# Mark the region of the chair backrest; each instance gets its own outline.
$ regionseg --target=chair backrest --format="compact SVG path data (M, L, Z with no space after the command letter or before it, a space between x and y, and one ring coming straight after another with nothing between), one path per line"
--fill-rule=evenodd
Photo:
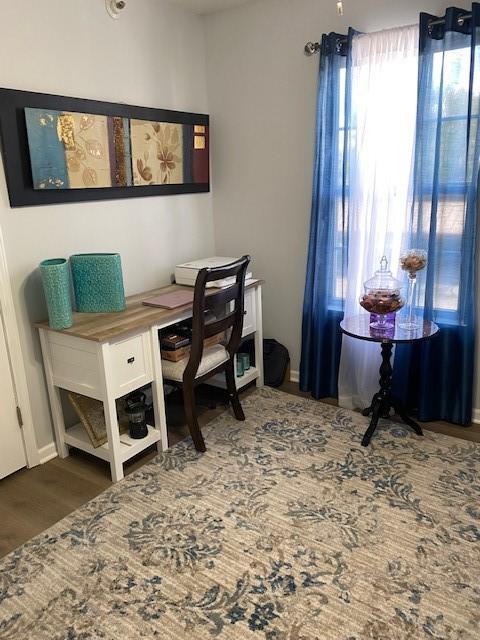
M199 271L195 285L193 306L192 329L192 341L189 360L184 372L184 379L191 379L195 378L203 353L204 339L231 330L228 341L225 346L231 358L240 346L243 325L245 277L248 265L250 261L250 256L246 255L236 261L220 267L210 268L205 268ZM207 282L235 277L235 283L225 288L219 289L206 289ZM206 316L207 312L211 312L217 316L211 320Z

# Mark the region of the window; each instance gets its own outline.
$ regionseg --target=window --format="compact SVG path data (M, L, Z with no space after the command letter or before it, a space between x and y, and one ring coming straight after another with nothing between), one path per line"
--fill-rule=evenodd
M344 248L347 240L346 232L348 220L348 173L345 166L346 158L346 143L345 139L346 131L345 123L346 79L346 67L339 69L339 103L338 126L338 149L336 203L336 216L333 234L334 252L334 261L332 273L331 291L329 297L329 309L342 310L346 287L346 252ZM344 185L344 178L347 183Z
M433 306L440 320L456 319L456 312L460 303L459 296L461 273L462 241L466 216L465 192L472 179L474 145L470 145L469 154L464 153L469 141L468 120L469 114L470 48L457 48L435 53L433 57L431 80L431 102L428 106L432 116L423 123L424 155L421 161L419 196L416 202L414 224L426 247L431 226L435 226L435 268ZM437 191L432 193L432 184L436 182L434 173L438 174ZM475 104L474 122L478 122L478 99ZM480 94L478 85L476 95Z
M423 157L417 160L418 168L416 201L413 210L413 229L417 235L419 247L427 248L432 224L435 225L435 266L433 303L437 319L445 321L456 320L459 303L459 283L461 276L462 241L466 215L465 191L467 185L473 178L473 142L466 160L465 148L469 141L467 128L468 120L470 57L470 48L458 48L434 54L431 77L432 85L430 111L432 117L423 121L420 134L424 136ZM336 221L333 233L334 257L329 308L342 309L346 288L346 235L345 231L348 212L349 184L344 185L345 105L346 71L344 67L340 72L340 106L338 120L338 154L336 204ZM478 122L479 110L480 82L474 84L475 101L473 118ZM348 130L351 148L355 143L356 131L354 126ZM437 191L432 193L435 172L438 177ZM425 278L419 278L419 284L425 287ZM419 290L420 300L424 299L424 291ZM402 244L407 245L406 230ZM470 136L477 135L475 126ZM441 108L441 119L436 118ZM443 88L440 83L443 75Z

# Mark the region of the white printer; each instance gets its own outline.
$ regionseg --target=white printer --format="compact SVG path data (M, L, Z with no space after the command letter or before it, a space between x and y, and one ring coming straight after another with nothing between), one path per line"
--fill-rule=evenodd
M175 266L175 280L177 284L190 286L194 286L199 271L204 268L209 267L220 267L235 262L238 258L226 257L220 257L216 256L186 263ZM213 288L220 288L229 286L235 282L235 277L231 277L207 283L206 287ZM252 278L252 272L247 272L246 276L246 280Z

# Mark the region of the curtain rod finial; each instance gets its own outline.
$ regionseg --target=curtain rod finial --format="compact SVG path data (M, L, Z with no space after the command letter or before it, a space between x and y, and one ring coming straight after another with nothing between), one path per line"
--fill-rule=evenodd
M314 43L310 41L308 42L307 42L304 48L304 52L306 56L311 56L315 54L320 51L320 43L316 42Z

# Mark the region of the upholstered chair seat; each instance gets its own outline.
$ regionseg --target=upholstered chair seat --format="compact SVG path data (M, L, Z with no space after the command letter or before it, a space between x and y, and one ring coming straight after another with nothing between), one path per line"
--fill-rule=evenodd
M218 344L211 347L204 349L202 357L195 377L197 378L204 375L216 367L225 362L229 359L229 355L224 346ZM168 360L162 359L162 370L164 379L182 382L184 371L189 361L188 356L176 362L173 362Z

